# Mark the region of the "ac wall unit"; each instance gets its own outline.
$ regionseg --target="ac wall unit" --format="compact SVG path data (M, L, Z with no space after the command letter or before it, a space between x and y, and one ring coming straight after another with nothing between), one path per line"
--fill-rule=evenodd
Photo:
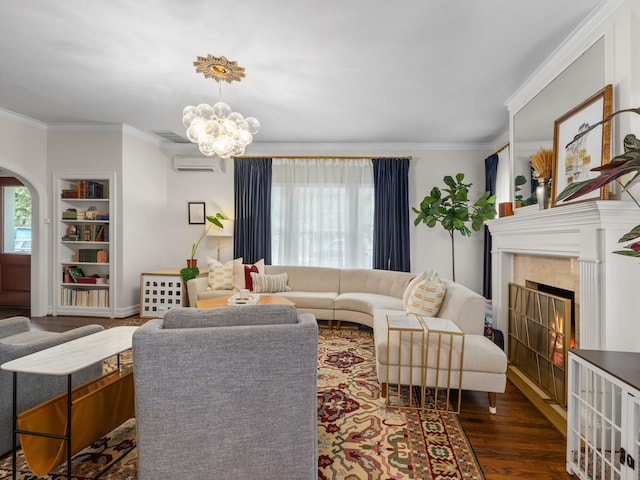
M175 155L173 158L173 166L176 171L181 172L186 171L224 173L225 171L225 166L224 159L216 156L209 157L205 156L191 156Z

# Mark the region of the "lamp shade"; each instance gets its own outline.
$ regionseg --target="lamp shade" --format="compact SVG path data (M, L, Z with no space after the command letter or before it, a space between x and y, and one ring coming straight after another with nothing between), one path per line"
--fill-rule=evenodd
M221 219L220 221L224 227L222 229L215 225L210 226L212 227L207 231L207 236L224 237L233 237L233 221L228 219Z

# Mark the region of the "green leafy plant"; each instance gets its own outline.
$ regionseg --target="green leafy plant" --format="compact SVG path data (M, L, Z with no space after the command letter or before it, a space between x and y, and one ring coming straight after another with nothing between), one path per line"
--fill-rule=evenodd
M615 157L607 164L590 169L601 173L598 177L569 184L557 197L556 202L574 199L600 188L614 181L621 186L623 192L627 193L635 204L640 208L640 204L629 190L634 185L640 182L640 140L633 134L627 134L624 139L624 153ZM625 250L617 250L612 253L640 258L640 225L638 225L619 239L619 243L632 242L624 246ZM635 113L640 115L640 108L618 110L599 122L592 125L584 131L576 135L569 145L588 133L597 126L609 121L615 116L621 113ZM620 178L628 174L633 174L626 181L622 182Z
M191 254L189 261L189 266L181 269L180 272L181 277L185 283L189 280L196 277L199 273L199 267L194 265L194 260L198 247L209 231L214 225L222 229L223 225L220 220L227 219L223 214L218 212L215 216L206 216L207 226L201 233L196 242L192 245Z
M523 195L517 193L521 191L521 186L526 184L528 179L523 175L517 175L514 181L515 199L516 202L520 202L520 206L527 206L537 204L537 195L534 189L531 196L525 199L524 200Z
M432 228L439 224L449 233L451 241L452 263L452 278L455 282L455 249L454 234L457 230L464 236L470 237L473 231L477 231L481 229L485 221L495 217L496 211L493 205L495 201L495 195L491 197L490 192L485 192L471 205L468 195L472 183L464 183L464 173L458 173L455 178L447 175L443 180L448 188L433 187L429 195L425 196L418 209L413 206L413 210L417 215L414 221L414 226L423 223Z
M517 192L521 192L521 186L526 184L527 180L525 176L523 175L517 175L515 179L514 179L515 201L518 202L522 202L523 200L523 196Z

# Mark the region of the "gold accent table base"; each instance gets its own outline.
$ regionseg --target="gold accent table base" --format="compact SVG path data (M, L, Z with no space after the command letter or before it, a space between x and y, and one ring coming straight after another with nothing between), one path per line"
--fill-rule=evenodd
M386 394L386 406L410 408L419 408L460 413L462 376L462 369L464 354L464 334L454 322L448 319L410 315L388 315L386 384L383 388L383 394ZM396 405L391 405L390 374L396 368L397 383L395 384L397 401ZM458 390L457 409L450 408L451 390ZM452 387L454 359L458 361L457 388ZM434 392L433 407L427 408L427 388L432 388ZM392 366L392 339L397 339L397 349L395 361ZM414 385L414 372L417 368L421 371L419 385ZM409 390L408 400L401 397L402 385L408 386ZM414 394L414 386L420 386L419 401ZM444 399L440 400L440 393L445 390ZM456 352L456 344L460 346ZM454 339L460 338L459 343ZM442 382L445 375L446 381ZM409 372L403 376L403 372Z

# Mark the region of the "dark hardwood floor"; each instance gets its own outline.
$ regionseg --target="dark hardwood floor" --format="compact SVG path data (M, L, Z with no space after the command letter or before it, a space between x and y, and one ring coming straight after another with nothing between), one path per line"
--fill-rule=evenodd
M497 398L497 415L489 415L487 393L463 391L461 410L459 417L487 480L527 479L546 480L566 480L572 477L565 470L566 439L552 425L512 383L508 381L506 392ZM108 326L122 323L124 319L93 318L85 317L60 316L56 317L32 317L32 327L50 331L62 331L92 323L96 323ZM14 313L0 308L0 318ZM139 321L137 315L130 320Z

